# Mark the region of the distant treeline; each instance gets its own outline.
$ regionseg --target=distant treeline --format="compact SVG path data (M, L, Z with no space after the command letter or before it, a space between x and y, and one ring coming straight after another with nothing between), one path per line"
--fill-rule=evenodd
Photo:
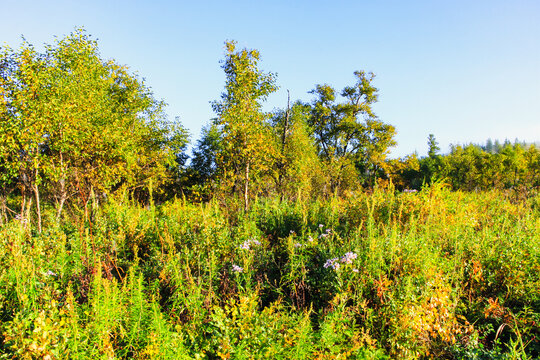
M439 149L433 135L428 138L429 151L428 156L419 159L415 154L400 160L388 160L394 171L388 176L401 188L419 189L423 184L441 181L451 185L453 189L472 191L496 189L510 189L518 191L522 195L526 195L540 186L540 149L535 143L529 144L517 140L513 143L507 140L502 144L498 141L487 140L486 145L472 144L463 146L459 145L452 145L450 153L443 155L438 153Z
M258 70L259 51L236 48L235 42L227 42L222 67L226 76L225 87L220 99L211 103L216 116L204 129L201 138L196 141L190 161L187 153L188 133L180 123L166 120L163 101L156 100L144 82L114 61L101 59L96 42L83 30L78 30L46 47L42 54L25 41L18 51L7 47L0 50L0 202L3 221L16 215L27 221L32 211L40 230L42 202L56 208L56 218L60 219L66 203L87 213L103 199L118 193L129 194L137 199L161 201L182 195L196 202L212 198L231 199L246 210L253 198L270 195L293 200L348 193L391 181L400 189L416 188L433 181L449 182L455 189L474 190L493 188L534 188L539 185L540 157L538 147L519 144L489 144L484 148L455 146L449 155L439 155L434 135L429 138L429 157L419 159L415 154L398 161L387 159L389 149L395 145L395 128L378 119L371 106L377 101L378 89L373 86L374 74L361 71L354 72L354 83L339 92L327 84L314 86L312 102L288 101L283 108L270 113L262 111L263 102L277 87L275 74ZM18 198L16 207L7 201Z

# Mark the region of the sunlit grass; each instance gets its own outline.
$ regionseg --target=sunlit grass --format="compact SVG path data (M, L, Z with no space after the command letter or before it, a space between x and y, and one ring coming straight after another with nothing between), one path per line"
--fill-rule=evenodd
M258 200L247 214L215 202L195 205L179 200L156 207L144 207L129 201L112 201L98 209L91 223L75 213L58 226L52 217L40 236L13 220L0 229L0 304L2 343L1 358L38 359L134 358L141 359L238 359L261 358L274 359L475 358L480 359L535 358L540 355L540 217L533 204L512 202L499 192L469 193L451 192L439 184L417 193L394 193L393 189L352 194L347 198L288 203L273 199Z

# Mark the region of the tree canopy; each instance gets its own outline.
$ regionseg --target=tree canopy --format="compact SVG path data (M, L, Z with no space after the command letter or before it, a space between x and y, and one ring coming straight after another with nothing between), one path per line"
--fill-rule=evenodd
M131 189L165 181L168 169L187 144L187 133L180 125L167 122L163 112L164 103L154 99L149 88L126 68L111 60L105 61L100 56L97 43L83 29L77 31L51 45L46 45L43 53L38 53L31 44L24 42L18 51L5 47L0 54L0 91L2 102L0 117L0 157L4 171L1 179L5 193L10 186L18 187L23 195L22 217L31 202L32 194L38 208L38 223L40 223L40 195L43 189L47 196L56 203L59 217L66 200L73 197L86 207L90 197L108 193L119 187Z

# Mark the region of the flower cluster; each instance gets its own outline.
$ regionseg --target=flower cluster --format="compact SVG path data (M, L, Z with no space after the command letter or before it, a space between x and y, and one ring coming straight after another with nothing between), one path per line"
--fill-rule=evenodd
M22 218L20 214L16 214L15 216L15 220L19 221L23 224L25 225L28 224L28 219L24 217L23 216Z
M240 245L240 248L246 250L250 250L251 246L255 245L256 246L260 246L261 244L261 242L255 239L249 239L245 241Z
M330 235L332 231L331 229L326 229L325 232L320 235L319 238L324 238Z
M328 259L324 265L324 268L328 268L330 267L335 270L338 270L340 267L341 266L339 262L339 258L331 258L333 259Z
M357 258L357 254L353 252L348 252L341 258L341 262L345 263L350 264Z
M233 264L232 269L233 272L239 272L239 273L243 272L244 269L241 267L235 264Z
M57 274L50 270L48 270L45 274L45 275L50 276L54 276L54 277L58 276Z
M352 264L355 259L357 258L357 254L353 252L348 252L341 257L342 258L336 257L337 258L328 259L324 265L324 268L331 268L337 271L341 267L341 263L346 264ZM358 272L358 269L353 269L354 272Z

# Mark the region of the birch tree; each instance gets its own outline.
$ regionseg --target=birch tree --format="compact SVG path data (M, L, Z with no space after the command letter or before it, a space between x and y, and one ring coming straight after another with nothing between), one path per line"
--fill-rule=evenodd
M257 182L263 174L271 168L275 150L271 130L268 123L269 115L262 111L262 104L269 94L276 90L275 75L271 73L265 73L257 68L260 57L259 51L245 49L237 50L235 41L226 42L226 52L222 67L225 71L226 79L225 90L221 96L221 101L213 102L213 108L217 115L215 122L222 132L223 147L216 159L222 185L233 193L242 193L244 208L248 209L252 184Z

